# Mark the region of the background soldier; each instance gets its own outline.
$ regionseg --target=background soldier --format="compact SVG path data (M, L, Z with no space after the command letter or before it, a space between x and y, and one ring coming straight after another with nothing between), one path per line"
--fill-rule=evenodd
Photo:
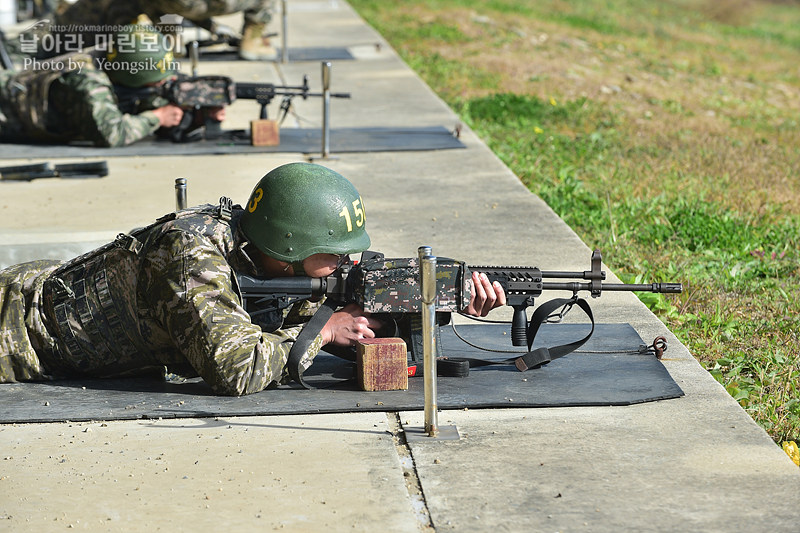
M155 133L161 128L169 128L179 125L183 116L183 109L148 91L129 108L121 111L115 89L139 89L161 84L176 76L175 63L168 39L162 34L141 26L131 26L129 30L116 35L104 58L93 58L85 54L71 54L34 62L33 67L20 71L0 71L0 139L4 142L35 142L66 143L74 141L88 141L97 146L114 147L127 145ZM223 107L203 111L211 118L221 122L226 115ZM199 126L206 116L195 117Z
M125 48L111 46L104 64L106 71L96 69L91 57L83 54L75 54L44 60L38 64L41 68L0 72L0 140L7 142L37 142L64 143L72 141L89 141L98 146L124 146L154 133L161 127L171 127L179 124L183 114L180 108L159 97L143 100L134 114L125 114L119 108L113 85L137 88L161 83L175 75L172 54L163 35L134 28L125 34ZM134 64L149 66L133 71L129 67Z
M258 182L243 210L222 198L219 206L204 205L169 214L149 226L119 236L115 242L68 262L34 261L0 270L0 382L42 380L57 377L109 377L130 375L156 369L201 376L218 395L245 395L290 380L286 366L290 349L318 304L302 301L285 310L275 331L263 331L243 309L234 273L270 277L301 275L320 277L331 275L348 254L365 251L371 242L365 230L366 217L359 193L349 181L330 169L310 163L291 163L272 170ZM381 324L353 303L335 312L303 353L300 367L307 368L324 345L353 346L359 339L373 337ZM489 283L476 289L468 312L481 315L504 302L502 291L496 295ZM351 224L341 214L348 211Z
M129 1L99 0L79 0L55 17L55 23L61 25L95 26L132 24L140 15L145 15L157 24L164 15L178 15L217 35L231 34L231 30L214 22L211 18L243 11L244 19L238 56L248 60L270 60L276 58L276 50L264 35L268 24L271 20L274 0L133 0Z

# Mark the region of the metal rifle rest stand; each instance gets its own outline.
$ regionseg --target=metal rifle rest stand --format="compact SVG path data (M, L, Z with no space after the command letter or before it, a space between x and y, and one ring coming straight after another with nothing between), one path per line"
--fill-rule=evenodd
M438 426L436 341L435 330L437 326L436 315L436 268L437 258L433 256L431 247L423 246L418 249L420 280L420 288L422 303L422 320L424 387L424 427L413 427L405 428L406 441L420 441L428 439L441 440L460 440L456 426Z
M322 121L322 138L321 157L315 157L312 156L307 159L312 162L318 159L328 160L339 159L330 155L330 106L331 94L330 90L331 72L331 61L323 61L321 64L321 71L323 95Z
M281 50L281 57L280 61L283 65L288 63L288 8L286 0L282 0L281 3L282 20L281 25L282 29L281 34L282 45Z

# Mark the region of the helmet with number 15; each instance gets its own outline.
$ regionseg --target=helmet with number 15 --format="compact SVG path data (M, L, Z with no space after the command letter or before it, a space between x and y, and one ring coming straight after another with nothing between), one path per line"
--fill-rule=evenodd
M366 215L361 197L353 185L345 178L336 172L323 166L307 163L291 163L273 169L260 180L249 197L240 223L242 231L249 241L265 254L281 261L296 262L318 253L347 254L362 252L370 246L370 239L365 229Z
M104 70L113 84L133 88L138 88L160 82L176 74L174 67L176 63L173 54L171 41L164 35L148 26L138 25L129 25L115 35L106 55L106 61L103 65Z

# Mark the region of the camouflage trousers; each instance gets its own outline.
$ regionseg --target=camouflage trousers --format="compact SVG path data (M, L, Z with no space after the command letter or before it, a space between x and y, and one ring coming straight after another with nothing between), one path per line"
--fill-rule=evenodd
M54 353L55 341L46 329L40 308L43 283L61 263L57 261L39 260L12 266L0 271L0 383L10 382L49 379L47 370L42 364L39 354Z
M177 14L192 20L199 20L244 11L245 22L258 23L267 23L271 20L272 0L139 0L138 3L149 16L151 12L160 16L166 14Z
M243 11L245 23L266 24L271 20L274 0L135 0L131 1L109 0L78 0L56 17L56 25L114 25L129 24L141 14L146 14L154 23L158 23L162 16L174 14L186 18L207 29L207 23L211 17L226 15Z

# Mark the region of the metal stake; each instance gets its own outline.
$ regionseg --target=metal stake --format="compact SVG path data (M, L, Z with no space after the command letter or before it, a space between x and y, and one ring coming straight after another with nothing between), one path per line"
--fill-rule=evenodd
M288 13L287 2L286 0L282 0L281 4L282 12L282 25L281 38L282 42L281 51L281 63L285 64L288 63Z
M429 437L436 437L438 433L436 348L434 330L436 326L435 306L436 288L436 268L437 260L435 256L426 255L420 258L420 287L422 299L422 316L424 371L424 429Z
M322 136L322 158L328 158L330 151L329 139L330 135L329 127L330 115L330 76L331 62L322 62L322 77L323 99L323 113Z
M199 45L198 41L194 40L189 44L188 49L188 54L190 59L192 75L194 77L198 77L199 53Z
M175 183L176 205L176 211L184 210L187 206L187 182L186 178L176 178Z
M437 293L436 274L436 257L432 255L432 249L428 246L423 246L418 248L420 280L420 288L422 304L423 369L424 389L424 427L404 427L406 437L409 442L422 440L433 437L437 440L459 440L459 435L456 426L439 426L438 422L436 340L437 321L436 316L436 297Z

